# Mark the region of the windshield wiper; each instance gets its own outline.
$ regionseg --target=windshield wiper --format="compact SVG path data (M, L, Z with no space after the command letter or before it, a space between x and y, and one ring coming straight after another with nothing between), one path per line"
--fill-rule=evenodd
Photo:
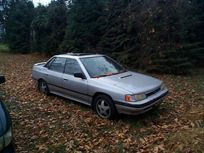
M127 70L122 70L116 73L112 73L111 75L116 75L122 73L127 72Z
M106 74L104 75L95 76L94 78L98 78L102 77L111 76Z
M127 70L123 70L116 73L113 73L101 75L95 77L93 78L98 78L103 77L115 75L122 73L127 72Z

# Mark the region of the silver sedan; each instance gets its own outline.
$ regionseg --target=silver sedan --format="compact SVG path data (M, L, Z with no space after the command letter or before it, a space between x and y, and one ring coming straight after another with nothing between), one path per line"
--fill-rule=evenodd
M33 66L32 73L32 77L36 82L40 91L47 95L51 93L88 105L92 107L101 118L111 119L116 117L118 113L129 114L131 115L143 113L159 105L164 97L167 95L168 91L162 81L155 78L127 70L122 66L108 56L97 54L71 53L68 54L56 55L46 62L38 63Z

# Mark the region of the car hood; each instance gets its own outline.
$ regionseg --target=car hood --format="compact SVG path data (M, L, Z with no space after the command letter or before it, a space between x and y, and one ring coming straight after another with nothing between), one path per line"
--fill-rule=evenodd
M36 66L41 66L41 67L45 65L47 63L45 62L40 62L42 63L37 63L33 65Z
M101 81L107 84L111 85L116 86L130 92L134 94L142 93L150 91L160 86L162 82L162 81L159 80L155 78L145 75L142 74L129 71L127 72L115 75L103 77L100 78L100 82Z

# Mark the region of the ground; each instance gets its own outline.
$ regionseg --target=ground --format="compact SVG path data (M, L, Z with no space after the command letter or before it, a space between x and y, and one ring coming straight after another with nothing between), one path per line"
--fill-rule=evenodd
M31 78L31 70L34 63L46 61L47 57L35 54L22 55L18 54L17 55L4 53L0 53L0 73L6 76L7 82L1 86L0 90L7 106L10 111L13 123L13 134L17 153L37 153L42 152L49 153L53 152L57 153L74 152L94 152L98 153L117 152L170 152L196 152L201 153L204 149L204 70L195 71L192 75L186 76L162 75L154 74L149 74L163 80L171 93L167 96L159 108L151 111L143 115L133 116L122 115L116 120L112 121L99 118L89 107L77 103L66 99L55 96L44 96L36 89Z

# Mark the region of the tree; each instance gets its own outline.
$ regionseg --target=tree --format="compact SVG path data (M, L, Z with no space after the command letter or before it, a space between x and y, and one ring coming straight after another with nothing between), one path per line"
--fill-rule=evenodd
M26 53L30 51L30 26L33 19L33 13L34 7L32 2L30 1L24 0L21 0L11 3L11 6L8 11L8 17L6 20L6 28L5 26L6 32L6 38L8 43L11 50L11 51L16 52Z
M11 4L15 2L15 0L0 0L0 41L5 41L5 23L8 16L8 11L10 7Z
M31 50L34 51L43 52L47 51L47 41L48 25L47 8L44 6L40 5L36 8L35 9L35 16L31 24Z
M64 39L66 23L67 21L66 12L67 14L67 8L66 4L64 0L59 0L55 1L52 1L47 8L41 5L36 8L36 14L34 19L32 22L32 40L33 50L42 52L46 52L48 54L53 54L57 52L59 52L59 46L63 40Z
M193 66L198 67L202 67L204 58L204 33L203 35L204 4L204 0L142 0L61 0L54 0L47 6L40 6L34 8L28 5L30 2L26 0L19 0L9 5L6 21L6 34L10 47L15 51L25 50L27 53L29 50L52 54L70 52L87 52L108 54L125 64L131 67L149 71L153 71L169 73L188 73ZM29 43L31 39L31 47Z
M140 17L138 16L140 9L140 5L139 1L113 0L108 5L106 19L106 23L104 26L104 32L102 36L101 37L100 42L99 44L101 49L106 53L107 53L121 61L123 63L127 65L138 66L138 62L134 59L139 59L140 42L139 41L139 31L141 30ZM136 55L137 56L132 56L132 55Z
M62 44L61 45L62 50L67 51L73 51L86 52L86 51L90 52L90 50L95 53L99 39L102 34L102 32L99 27L100 27L101 21L100 23L99 18L103 16L103 6L105 2L106 1L98 0L85 0L87 1L81 0L73 0L70 6L69 5L68 18L68 24L66 28L66 33L65 38Z

